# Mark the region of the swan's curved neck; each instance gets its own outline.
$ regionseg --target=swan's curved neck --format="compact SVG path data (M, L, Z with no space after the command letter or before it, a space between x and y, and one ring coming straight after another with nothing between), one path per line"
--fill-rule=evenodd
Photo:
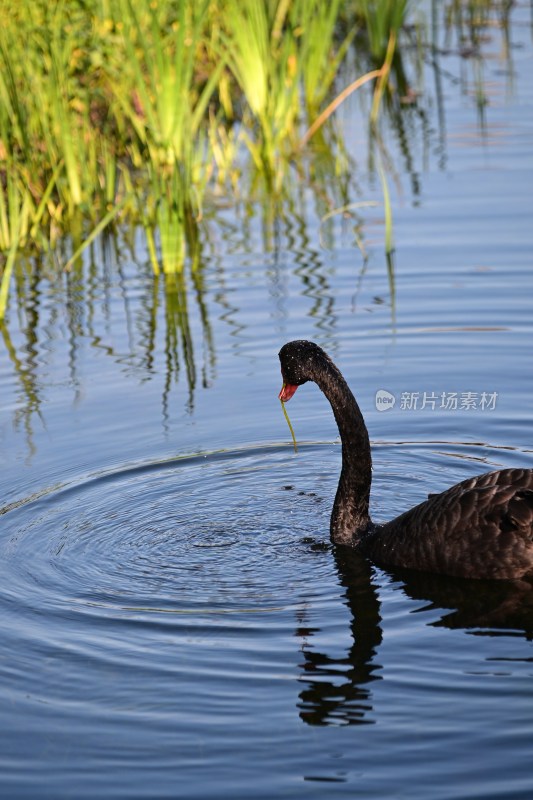
M371 482L371 452L367 428L358 405L348 385L335 365L330 361L315 377L315 381L330 402L338 427L342 445L342 468L331 517L330 528L331 540L336 543L354 545L367 530L370 523L369 510L369 502Z

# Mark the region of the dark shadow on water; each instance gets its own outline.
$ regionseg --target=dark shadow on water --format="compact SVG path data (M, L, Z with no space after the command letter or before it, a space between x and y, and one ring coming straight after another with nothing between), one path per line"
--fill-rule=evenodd
M305 686L300 690L298 707L300 718L309 725L349 725L373 722L371 718L372 706L369 684L380 677L376 672L382 667L375 661L375 656L382 639L380 608L376 585L373 581L371 566L359 553L344 548L334 551L339 580L345 591L345 600L351 615L350 632L352 643L344 657L338 658L316 650L313 646L313 634L317 631L305 626L305 619L300 619L296 634L303 642L301 652L303 657L299 682Z
M381 678L378 650L383 638L378 588L373 567L358 553L347 548L334 548L332 552L347 606L351 615L350 628L351 644L344 657L334 656L314 648L313 637L321 631L306 624L305 612L299 617L296 635L302 642L299 683L303 686L299 693L298 712L302 721L309 725L348 725L373 723L373 712L371 683ZM460 579L420 572L396 570L383 572L394 581L407 597L425 603L412 613L434 611L438 617L428 625L456 630L479 636L512 636L533 640L533 578L514 581L485 581Z
M471 580L448 577L421 572L395 570L389 573L394 580L399 581L405 594L414 600L428 602L417 611L436 610L444 610L441 616L430 624L435 627L443 627L456 630L462 629L469 633L488 636L513 635L533 640L533 578L511 581L495 581Z

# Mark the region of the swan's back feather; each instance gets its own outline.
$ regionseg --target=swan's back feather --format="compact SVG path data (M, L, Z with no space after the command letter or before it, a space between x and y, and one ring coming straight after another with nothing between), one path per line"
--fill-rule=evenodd
M375 526L363 540L363 549L378 563L428 570L457 576L495 578L514 578L533 573L533 469L505 469L468 479L437 495L430 495L426 501L382 526Z

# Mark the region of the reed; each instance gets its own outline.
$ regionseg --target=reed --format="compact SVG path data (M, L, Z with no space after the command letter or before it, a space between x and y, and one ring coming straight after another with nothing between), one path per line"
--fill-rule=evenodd
M2 271L0 318L5 314L9 281L20 251L48 253L69 270L104 227L119 222L143 226L153 273L179 274L188 262L194 268L207 191L238 191L241 174L252 174L246 192L253 194L259 176L269 196L284 192L286 176L295 166L300 179L305 175L302 132L322 129L333 108L322 118L318 117L332 95L343 101L336 87L340 67L361 29L366 28L382 93L388 80L383 65L393 61L395 47L390 46L407 10L407 2L378 1L383 17L365 0L345 4L338 0L167 0L57 0L3 0L4 23L0 28L0 244ZM57 244L69 241L67 252ZM331 162L342 163L333 152Z
M80 215L91 223L99 220L106 201L115 202L107 190L107 181L116 171L109 168L109 153L102 154L102 141L95 120L99 112L99 100L95 75L91 66L92 39L86 17L78 3L46 4L39 0L31 4L8 2L7 24L0 29L0 90L2 102L0 130L3 153L0 168L18 194L18 206L26 212L19 228L19 245L35 244L40 247L43 234L52 248L58 236L68 231L74 217ZM10 197L10 218L17 202Z
M308 127L317 116L324 99L332 92L339 70L357 30L355 23L348 26L348 33L338 36L338 22L342 3L338 0L327 4L320 0L301 0L258 3L254 0L227 0L228 33L222 37L228 53L228 63L246 101L246 108L243 116L244 128L242 137L248 148L255 168L266 178L269 189L279 193L289 167L300 152L302 144L302 126Z
M229 66L246 100L247 107L243 115L244 127L241 135L248 148L256 169L265 175L269 184L278 191L282 177L281 160L294 150L294 134L297 127L300 110L299 97L299 71L298 48L296 39L288 30L288 20L289 2L282 0L277 4L259 3L254 0L228 0L227 7L228 32L223 34L223 41L229 56Z
M205 56L209 1L153 4L147 0L122 0L117 6L116 26L120 31L120 49L129 67L127 74L122 71L108 77L112 95L112 111L124 129L134 132L125 148L132 166L145 165L148 184L139 182L134 188L144 229L158 232L163 272L170 273L182 269L186 255L187 227L201 216L204 191L210 176L210 163L204 125L210 100L218 84L225 65L224 57L209 66L209 75L201 79L198 72ZM152 265L156 274L160 269L155 248L151 248Z

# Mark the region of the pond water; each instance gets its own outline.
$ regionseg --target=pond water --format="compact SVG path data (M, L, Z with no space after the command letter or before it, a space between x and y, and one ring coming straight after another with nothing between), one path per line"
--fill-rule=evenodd
M385 520L467 476L503 466L533 466L531 403L533 395L533 107L530 8L520 3L513 10L507 53L502 32L494 27L480 62L460 56L454 44L427 64L428 95L438 81L442 102L428 105L426 118L407 132L410 156L391 130L388 146L399 180L390 182L396 248L392 281L384 254L383 207L360 208L358 222L368 259L354 243L353 222L336 215L320 225L309 194L298 212L280 219L270 247L265 244L260 208L250 217L228 208L222 225L213 228L201 271L169 291L153 280L141 239L95 250L80 273L35 278L25 298L15 288L0 354L0 486L0 787L5 798L325 798L530 798L533 793L533 589L529 583L468 582L427 575L392 574L328 545L328 521L340 464L340 449L330 408L315 386L302 387L288 407L300 446L295 455L277 397L280 386L278 347L291 338L312 338L332 354L355 391L369 428L374 454L373 514ZM352 157L361 164L361 200L380 200L380 183L365 174L368 145L354 102L345 116ZM480 119L474 74L481 64L487 101ZM376 408L376 393L385 390L396 402L387 412Z

